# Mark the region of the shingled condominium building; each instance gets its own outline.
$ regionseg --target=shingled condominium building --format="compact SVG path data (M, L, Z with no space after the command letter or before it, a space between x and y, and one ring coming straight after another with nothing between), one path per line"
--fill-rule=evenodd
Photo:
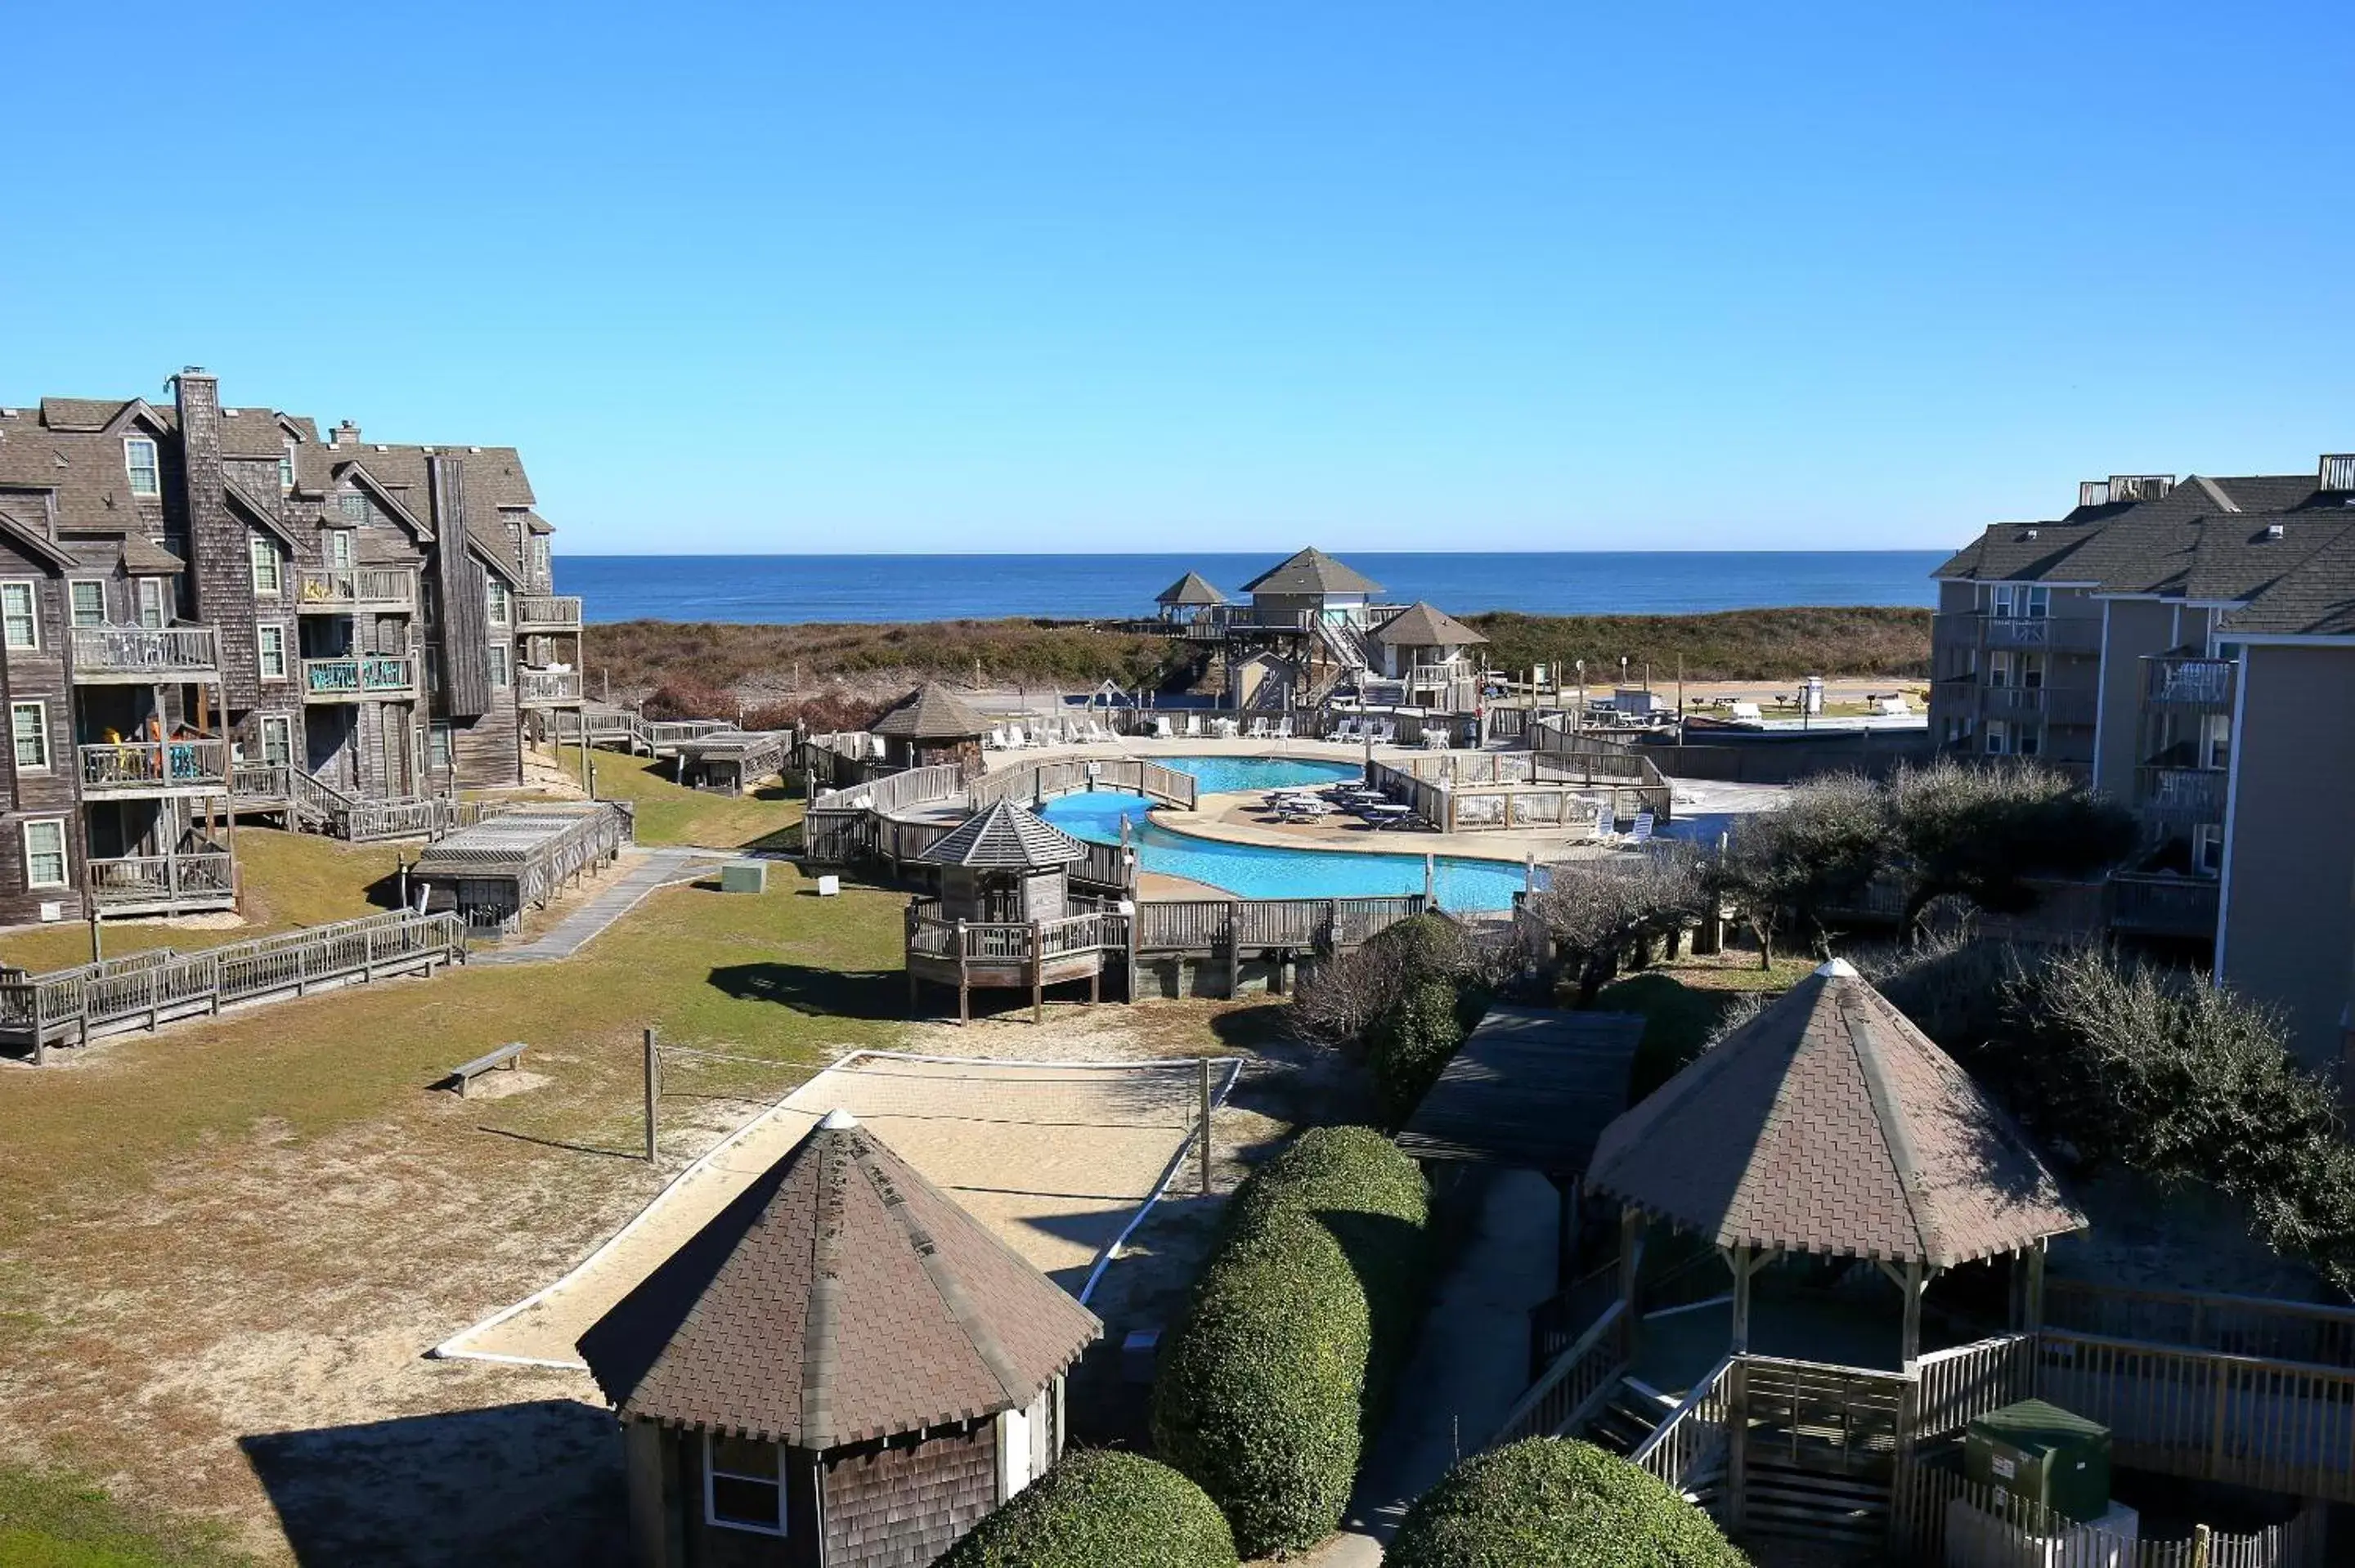
M2355 456L2332 454L2309 473L2235 477L2121 475L2080 485L2078 506L2055 521L1995 525L1938 569L1940 605L1934 624L1933 731L1954 751L1982 756L2035 756L2073 769L2135 809L2145 834L2138 861L2114 880L2115 926L2140 934L2211 941L2215 971L2227 985L2285 1009L2300 1053L2314 1065L2342 1062L2355 1035Z
M332 800L407 800L521 782L523 732L528 715L580 702L580 601L552 595L547 525L513 449L368 444L349 421L323 436L314 420L266 408L223 406L215 377L193 367L172 378L173 398L44 398L35 407L0 407L0 606L12 738L5 827L0 827L0 921L80 916L90 897L107 914L226 907L234 898L227 823L230 811Z

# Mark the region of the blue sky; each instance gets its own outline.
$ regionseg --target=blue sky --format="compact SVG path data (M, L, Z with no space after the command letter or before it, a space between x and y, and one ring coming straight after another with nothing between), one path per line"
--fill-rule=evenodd
M2344 71L2355 26L2345 5L1030 5L27 7L8 27L16 72L0 316L0 400L154 392L184 362L215 369L229 397L360 423L383 439L520 445L563 548L580 552L1231 548L1872 547L1950 546L1987 520L2055 513L2105 472L2295 471L2355 444L2355 217Z

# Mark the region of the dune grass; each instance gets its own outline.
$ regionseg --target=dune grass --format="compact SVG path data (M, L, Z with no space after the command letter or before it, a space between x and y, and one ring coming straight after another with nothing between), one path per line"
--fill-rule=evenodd
M801 820L803 805L773 782L741 797L731 797L682 787L665 775L676 765L666 760L598 748L592 752L596 789L601 798L629 801L635 810L635 842L649 845L685 845L719 849L759 848ZM579 748L560 747L557 756L572 779L580 776Z

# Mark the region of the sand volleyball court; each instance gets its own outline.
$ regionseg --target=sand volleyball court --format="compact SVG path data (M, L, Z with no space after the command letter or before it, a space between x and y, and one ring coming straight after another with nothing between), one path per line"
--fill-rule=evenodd
M727 1137L687 1167L623 1228L559 1280L436 1346L434 1355L579 1368L578 1337L789 1150L830 1109L846 1108L1031 1263L1084 1300L1120 1241L1171 1179L1188 1180L1202 1112L1203 1075L1199 1061L1039 1063L859 1052L822 1072ZM1222 1102L1241 1068L1235 1058L1210 1062L1212 1104Z

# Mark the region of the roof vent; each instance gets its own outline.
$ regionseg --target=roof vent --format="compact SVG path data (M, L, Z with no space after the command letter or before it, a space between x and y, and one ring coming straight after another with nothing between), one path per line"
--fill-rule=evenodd
M240 416L241 410L236 408L229 408L222 410L223 418L237 418Z
M2331 492L2355 492L2355 454L2324 454L2319 461L2319 489Z
M2266 525L2263 537L2269 542L2277 542L2283 540L2286 535L2284 524L2274 523Z
M1848 960L1835 957L1818 967L1814 972L1816 976L1826 978L1857 978L1858 971Z
M826 1114L817 1125L823 1130L843 1130L852 1128L860 1125L855 1115L845 1107L836 1107Z
M2174 487L2175 476L2171 474L2115 475L2109 477L2107 487L2109 500L2115 503L2156 501L2167 495Z
M2078 506L2083 507L2107 505L2109 499L2109 484L2105 482L2081 482Z
M2035 541L2039 539L2041 532L2037 529L2031 528L2025 531L2024 537L2027 541Z

